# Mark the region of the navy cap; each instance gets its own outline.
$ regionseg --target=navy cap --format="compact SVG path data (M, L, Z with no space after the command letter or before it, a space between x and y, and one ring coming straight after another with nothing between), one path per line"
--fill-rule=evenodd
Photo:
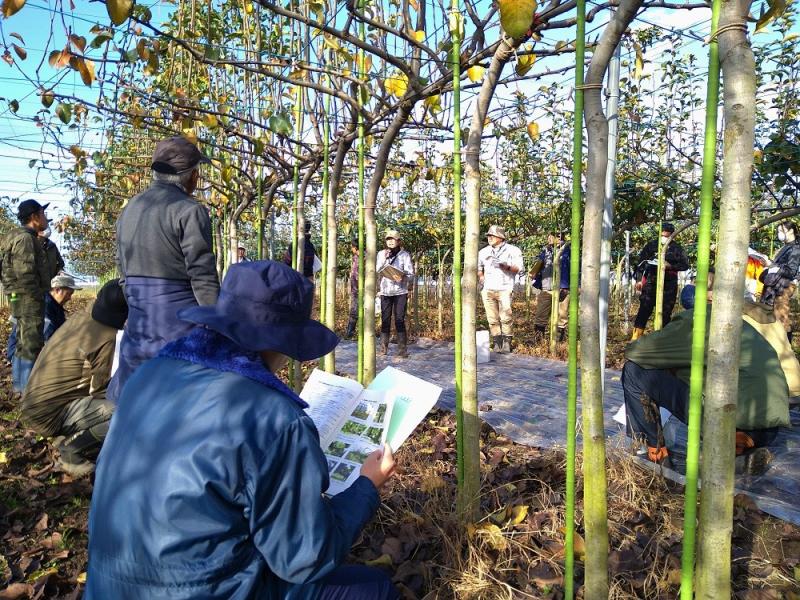
M32 215L39 212L41 210L47 209L49 203L42 205L35 200L29 199L20 203L17 210L17 216L20 221L25 221Z
M217 305L185 308L178 311L177 316L181 320L207 327L230 339L244 349L251 351L272 350L301 361L316 359L331 352L340 341L335 333L320 323L310 318L314 295L314 286L306 277L282 263L266 260L233 264L229 269L222 283Z

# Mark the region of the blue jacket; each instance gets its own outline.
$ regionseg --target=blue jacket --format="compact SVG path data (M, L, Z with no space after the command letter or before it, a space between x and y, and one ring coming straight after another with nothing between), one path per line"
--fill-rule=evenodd
M362 476L347 490L329 500L321 494L328 488L328 468L314 424L302 409L304 403L259 363L256 354L241 354L230 341L204 329L196 329L188 336L169 344L158 357L138 368L125 387L98 462L89 520L89 562L84 600L168 599L175 600L303 598L313 600L318 593L314 585L304 585L322 578L343 562L354 540L380 504L374 484Z

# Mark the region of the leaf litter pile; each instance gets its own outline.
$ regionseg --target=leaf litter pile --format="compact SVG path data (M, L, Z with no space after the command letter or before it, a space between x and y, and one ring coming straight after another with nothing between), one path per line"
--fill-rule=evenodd
M519 598L563 598L565 454L561 449L544 450L516 444L484 423L481 434L481 521L462 528L456 519L455 417L449 413L434 410L398 453L398 472L382 493L384 504L352 549L351 561L388 569L404 598L514 599ZM80 598L86 571L87 520L91 491L91 479L73 480L57 468L53 447L19 421L19 400L11 395L10 368L4 359L0 361L0 600L25 599ZM627 455L613 450L608 459L611 598L676 599L679 590L683 500L679 487L640 467ZM735 500L732 567L737 600L800 600L800 529L761 513L745 496ZM578 598L582 597L583 530L577 530L575 547ZM0 312L0 339L4 342L8 332L6 315ZM579 472L576 523L582 522Z

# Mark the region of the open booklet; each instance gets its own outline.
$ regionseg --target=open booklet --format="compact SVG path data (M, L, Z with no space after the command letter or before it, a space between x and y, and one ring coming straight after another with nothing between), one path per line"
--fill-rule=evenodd
M360 475L360 467L370 453L388 443L394 452L404 442L436 403L442 390L437 386L388 366L375 379L366 390L356 381L315 369L306 383L300 395L309 405L305 412L312 418L319 432L321 446L327 458L330 480L328 494L335 495L349 487Z
M386 263L378 270L377 274L381 276L385 277L393 281L398 282L402 281L406 274L401 270L388 263Z

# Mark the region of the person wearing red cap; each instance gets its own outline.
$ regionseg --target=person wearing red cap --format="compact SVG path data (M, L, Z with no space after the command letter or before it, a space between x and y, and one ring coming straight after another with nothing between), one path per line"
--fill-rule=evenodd
M13 388L17 392L23 392L34 363L44 344L44 327L45 295L50 289L50 278L45 252L37 236L49 226L46 211L48 204L41 205L36 200L28 199L19 204L17 214L21 226L5 235L0 242L0 265L4 292L9 296L12 317L16 318L17 334L17 343L12 365Z
M206 209L192 197L199 178L199 165L210 162L193 143L180 135L160 141L155 148L152 165L153 181L148 189L131 199L121 213L116 225L118 267L130 312L120 347L119 366L109 387L108 398L115 402L125 382L138 366L155 355L168 342L184 335L189 327L176 318L177 311L184 307L214 305L219 292L219 283L213 251L210 219Z

